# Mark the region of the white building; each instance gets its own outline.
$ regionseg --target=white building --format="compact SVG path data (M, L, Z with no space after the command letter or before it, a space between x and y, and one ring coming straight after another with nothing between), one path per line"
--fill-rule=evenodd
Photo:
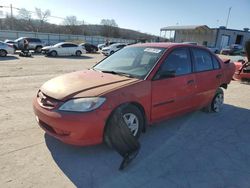
M165 27L160 29L161 33L161 36L167 36L173 37L173 41L176 42L195 42L199 44L199 45L203 45L213 47L217 47L215 48L221 49L227 46L234 44L244 45L247 40L250 40L250 33L248 28L244 28L243 30L229 29L225 27L213 28L209 28L208 26L204 25L191 25L189 26L171 26Z

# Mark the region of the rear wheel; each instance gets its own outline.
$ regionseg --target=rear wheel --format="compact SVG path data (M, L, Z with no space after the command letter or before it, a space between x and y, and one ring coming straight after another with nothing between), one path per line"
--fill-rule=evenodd
M76 54L75 52L76 56L81 56L82 52L78 50L77 52L76 50Z
M122 118L134 137L135 137L138 139L142 131L144 124L144 120L142 112L134 105L127 104L129 105L124 105L120 107L119 107L115 110L119 112L117 113L113 113L110 118L106 126L110 126L109 124L113 122L112 119L115 118ZM112 134L112 131L109 132L105 131L104 138L105 143L110 147L112 147L110 142L109 135L110 134ZM115 115L119 114L120 117L116 117ZM106 129L107 131L107 128Z
M8 53L4 50L0 50L0 55L1 57L5 57L7 54Z
M115 52L113 51L111 51L110 54L111 55Z
M42 47L41 46L37 46L35 50L35 52L40 53L42 52Z
M203 109L206 112L215 112L217 113L221 111L223 106L224 100L224 93L222 89L220 88L218 88L212 101L208 106Z

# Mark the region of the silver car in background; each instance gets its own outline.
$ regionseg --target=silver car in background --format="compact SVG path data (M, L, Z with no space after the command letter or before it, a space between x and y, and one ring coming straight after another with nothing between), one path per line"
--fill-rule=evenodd
M18 50L22 50L24 47L24 40L26 39L28 42L28 48L29 50L33 50L38 53L41 53L42 49L45 45L40 39L36 38L24 37L20 37L22 38L19 38L14 41L15 43L13 44L15 49Z
M4 57L8 54L14 54L14 50L15 52L13 45L12 44L8 44L1 41L0 42L0 57Z

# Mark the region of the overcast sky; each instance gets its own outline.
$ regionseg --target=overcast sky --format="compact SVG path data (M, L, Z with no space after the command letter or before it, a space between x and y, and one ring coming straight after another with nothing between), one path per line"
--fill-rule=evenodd
M229 7L232 7L228 25L228 28L237 29L242 29L245 27L250 27L250 0L170 0L108 0L48 0L0 0L0 6L8 6L12 3L13 7L22 8L33 11L35 7L41 8L42 10L49 9L53 16L64 17L74 15L81 21L83 20L88 23L93 24L99 24L101 19L114 19L117 23L119 27L132 29L148 33L159 35L160 28L173 25L195 25L204 24L210 27L217 27L226 24L226 21ZM50 18L50 22L61 24L63 20L61 19L54 19ZM10 12L10 10L5 8L0 9L5 12ZM16 15L17 11L14 12Z

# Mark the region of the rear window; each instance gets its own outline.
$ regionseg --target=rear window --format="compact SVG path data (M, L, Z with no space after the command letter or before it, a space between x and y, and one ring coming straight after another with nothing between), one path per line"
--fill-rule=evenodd
M75 44L63 44L62 47L77 47L77 45Z
M212 56L213 63L214 69L220 69L220 64L216 57L214 56Z
M202 49L194 48L192 50L194 60L195 70L196 72L200 72L205 71L213 70L213 63L211 55L208 51Z

